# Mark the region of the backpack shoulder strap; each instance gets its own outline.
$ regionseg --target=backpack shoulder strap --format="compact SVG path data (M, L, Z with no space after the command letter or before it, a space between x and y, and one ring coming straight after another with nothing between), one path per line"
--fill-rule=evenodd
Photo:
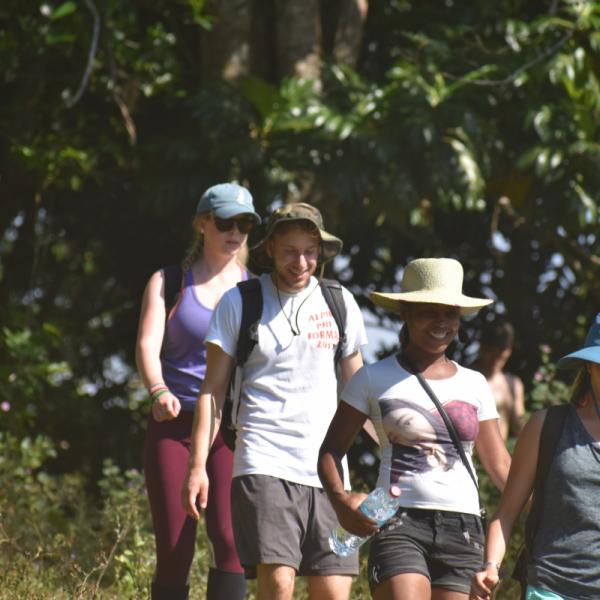
M534 483L532 504L525 525L525 537L526 543L530 548L538 528L543 506L543 487L549 472L564 425L570 409L569 404L548 407L540 435L536 473Z
M166 314L167 318L171 310L176 304L182 288L182 282L183 272L180 264L172 265L163 268L164 278L164 296Z
M235 450L237 416L241 399L241 391L243 375L242 368L251 352L258 341L258 326L261 318L263 307L262 287L258 278L252 278L237 283L242 301L242 313L236 351L235 363L229 384L229 391L224 404L220 430L224 442L231 450Z
M339 336L339 340L334 357L334 364L337 365L341 357L342 350L346 339L346 322L347 312L341 284L337 280L329 279L320 279L320 285L323 296L330 310L338 328Z
M238 367L244 365L252 350L258 341L258 326L262 315L263 305L262 288L259 279L254 277L237 283L242 299L242 315L237 345L236 356L236 362Z

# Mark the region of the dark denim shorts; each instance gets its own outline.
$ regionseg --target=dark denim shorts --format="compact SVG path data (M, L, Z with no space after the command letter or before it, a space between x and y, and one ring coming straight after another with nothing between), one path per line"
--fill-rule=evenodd
M368 567L369 583L372 591L382 582L395 576L406 573L418 573L428 577L432 586L469 594L472 575L480 569L483 561L484 532L480 517L475 515L455 512L406 508L400 508L396 516L384 526L371 542Z

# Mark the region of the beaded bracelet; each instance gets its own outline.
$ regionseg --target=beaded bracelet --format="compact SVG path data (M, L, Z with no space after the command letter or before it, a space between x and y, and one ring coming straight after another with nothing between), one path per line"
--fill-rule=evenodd
M167 386L163 383L164 384L155 384L151 386L147 389L148 394L152 397L158 392L161 390L168 390Z
M166 387L164 388L159 390L152 393L151 396L154 401L155 401L161 396L164 394L169 392L169 391Z
M149 393L152 393L155 389L166 388L166 386L164 382L159 382L161 383L157 383L153 384L147 388Z

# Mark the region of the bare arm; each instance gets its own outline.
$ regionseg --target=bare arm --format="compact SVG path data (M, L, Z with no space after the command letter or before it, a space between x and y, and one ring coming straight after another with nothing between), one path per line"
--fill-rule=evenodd
M352 533L363 536L369 535L377 531L377 525L357 509L366 494L347 493L344 489L342 474L342 460L366 420L367 416L343 401L339 404L320 449L318 465L318 471L319 477L342 526Z
M486 472L487 472L495 486L501 491L503 490L507 479L511 463L511 459L501 435L498 423L498 419L490 419L479 422L479 432L475 444L478 456Z
M156 271L149 280L143 295L136 345L136 362L138 370L146 388L160 384L164 384L160 359L160 353L164 335L166 318L164 294L164 276L162 271ZM154 401L152 407L152 412L156 421L170 420L178 416L180 409L180 401L173 395L167 391Z
M342 388L345 386L354 374L359 369L363 366L363 361L361 353L358 351L340 360L340 381ZM370 419L366 419L363 425L363 428L370 437L379 445L379 439L374 426Z
M362 355L359 350L339 360L340 369L340 383L343 388L353 376L355 372L359 370L363 365Z
M521 433L515 446L514 455L506 485L498 508L490 522L486 539L485 552L485 561L490 561L499 565L503 560L510 535L515 522L527 501L533 489L537 464L540 435L545 415L545 410L534 414ZM498 572L493 566L475 574L472 584L472 598L487 600L498 581Z
M187 513L193 518L197 520L199 516L196 501L202 509L206 507L208 495L208 479L206 471L206 462L210 449L219 429L224 402L234 364L234 360L219 347L211 343L207 343L207 364L206 375L196 404L191 439L190 455L188 468L182 491L182 504Z

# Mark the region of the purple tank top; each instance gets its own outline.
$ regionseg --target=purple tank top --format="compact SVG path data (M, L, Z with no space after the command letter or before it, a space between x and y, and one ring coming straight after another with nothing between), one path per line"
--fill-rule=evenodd
M193 411L206 371L206 348L204 341L213 310L203 305L197 296L193 284L192 272L189 268L184 275L184 284L178 303L171 311L166 323L161 361L164 380L171 391L180 400L183 411ZM243 279L247 279L247 274L244 270Z

